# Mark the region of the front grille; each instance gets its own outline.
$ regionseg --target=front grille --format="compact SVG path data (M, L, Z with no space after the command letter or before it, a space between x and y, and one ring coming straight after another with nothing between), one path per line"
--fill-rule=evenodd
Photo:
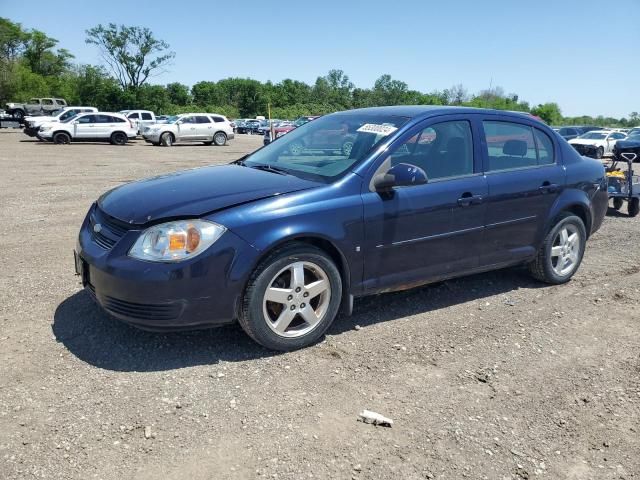
M104 213L96 206L90 216L89 226L93 241L102 248L109 251L125 234L129 230L129 226L125 223L118 220ZM101 225L97 229L96 225Z

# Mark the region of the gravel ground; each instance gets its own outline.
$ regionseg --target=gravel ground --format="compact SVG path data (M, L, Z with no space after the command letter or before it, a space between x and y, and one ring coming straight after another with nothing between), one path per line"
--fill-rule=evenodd
M240 136L227 147L187 146L155 148L138 141L123 147L98 144L50 145L32 141L18 131L0 130L0 224L2 228L0 292L0 478L107 479L345 478L350 479L478 478L495 479L628 479L640 477L640 255L636 240L640 232L640 221L611 211L600 231L590 240L582 267L571 283L554 288L534 282L519 268L478 275L403 292L356 300L354 316L338 318L323 343L295 353L274 354L252 343L237 326L188 333L158 334L139 331L111 319L94 305L73 274L72 252L80 223L92 201L103 191L130 180L189 167L227 162L260 145L261 137ZM378 427L356 421L362 409L374 410L395 420L392 428Z

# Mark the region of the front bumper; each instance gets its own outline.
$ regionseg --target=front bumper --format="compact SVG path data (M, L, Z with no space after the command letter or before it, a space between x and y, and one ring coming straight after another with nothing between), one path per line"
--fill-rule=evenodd
M115 221L93 206L85 219L81 228L76 249L84 286L90 295L113 317L138 327L153 330L167 330L190 329L232 323L236 317L238 304L251 271L258 257L258 251L231 232L225 232L221 238L205 252L192 259L174 263L162 263L137 260L127 256L128 251L140 234L140 229L126 230L119 239L113 242L114 232L124 226L120 224L113 228ZM99 222L103 226L99 234L94 233L93 225Z
M38 135L39 127L25 127L23 131L24 133L30 137L35 137Z

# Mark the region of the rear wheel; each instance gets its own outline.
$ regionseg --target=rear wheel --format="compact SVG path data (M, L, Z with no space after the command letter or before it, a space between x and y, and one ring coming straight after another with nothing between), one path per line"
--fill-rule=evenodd
M174 138L172 134L168 132L164 132L166 133L163 133L160 139L160 143L164 146L166 147L170 147L172 146L174 142Z
M25 115L24 111L20 110L17 110L13 112L13 116L16 120L21 121L24 119Z
M333 321L338 312L342 295L342 284L340 274L333 261L322 251L312 246L298 243L286 246L276 251L260 264L252 276L246 289L239 318L240 325L253 340L270 349L285 351L298 349L315 343L324 333Z
M613 200L613 208L616 210L620 210L623 204L623 199L618 197L614 197Z
M128 137L122 132L114 132L111 136L110 140L111 144L116 145L124 145L128 142Z
M631 198L628 202L627 208L628 210L628 214L630 217L634 217L638 215L639 212L640 214L640 199L636 197L637 198Z
M586 231L583 221L577 216L569 212L564 212L557 219L555 224L547 234L534 261L529 265L530 273L538 280L552 284L561 284L569 281L577 270L583 257L586 241Z
M217 146L223 146L225 145L227 141L227 137L225 133L223 132L218 132L214 135L213 139L213 143Z
M64 132L58 132L53 135L53 142L56 144L69 144L71 141L71 137L68 133Z

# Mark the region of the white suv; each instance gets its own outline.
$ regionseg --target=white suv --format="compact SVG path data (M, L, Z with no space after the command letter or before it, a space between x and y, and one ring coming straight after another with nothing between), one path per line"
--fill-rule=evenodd
M80 113L98 112L97 108L93 107L76 106L72 107L66 107L56 112L55 111L53 116L28 116L24 118L24 125L25 123L24 133L30 137L34 137L36 136L41 125L47 123L62 122Z
M154 112L145 110L123 110L118 113L123 114L128 119L135 125L137 129L138 135L140 135L145 127L156 123L156 118Z
M120 113L99 112L94 113L80 114L65 121L57 123L46 123L41 126L38 132L38 138L50 141L59 144L67 144L73 141L108 141L115 145L125 145L129 139L134 139L138 133L135 126Z
M231 124L227 118L221 115L205 113L189 113L170 118L168 123L164 124L156 124L145 128L142 133L145 140L155 145L171 146L175 143L184 142L202 142L208 145L214 144L218 146L223 146L229 140L234 138L234 133Z

